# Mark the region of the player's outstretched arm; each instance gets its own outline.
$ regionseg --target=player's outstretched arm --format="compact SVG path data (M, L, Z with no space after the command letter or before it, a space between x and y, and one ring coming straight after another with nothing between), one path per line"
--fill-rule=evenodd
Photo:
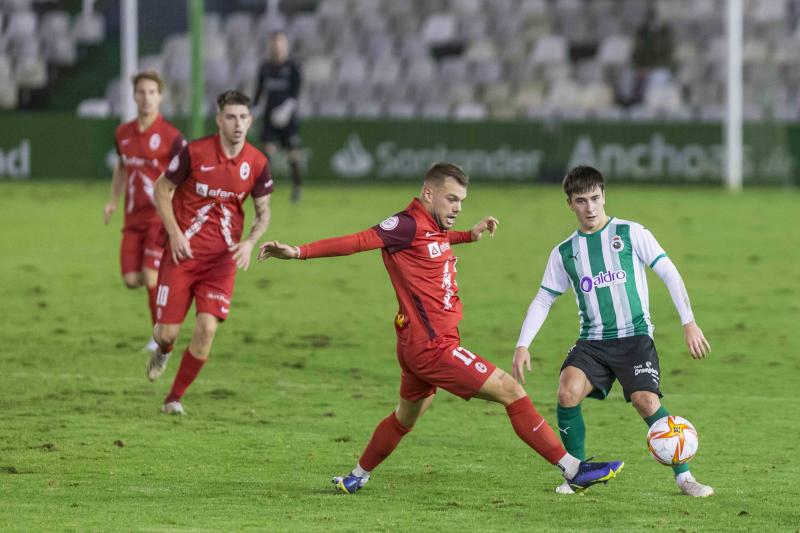
M191 247L188 239L180 229L175 216L172 204L172 195L177 186L163 174L156 181L154 187L154 200L157 211L161 219L165 229L169 237L172 259L176 264L183 259L188 259L193 257Z
M112 175L110 198L109 202L105 204L103 211L104 223L107 225L110 221L113 214L117 209L119 200L124 186L125 178L125 171L121 159L114 168Z
M695 321L687 291L682 278L676 267L668 257L663 257L652 269L665 284L681 319L684 329L684 334L687 346L692 357L696 359L705 358L710 351L710 346L703 333Z
M281 259L308 259L326 257L334 257L350 255L356 253L381 248L386 245L374 228L371 228L354 234L315 241L296 247L283 244L276 241L267 242L261 246L258 260L262 261L270 257L275 257Z
M529 350L530 345L541 328L549 313L550 308L555 301L556 296L541 287L530 304L521 328L520 334L514 354L512 366L512 375L520 384L525 384L524 369L531 372L531 358Z
M249 267L251 255L253 249L258 241L268 228L270 217L270 195L253 197L253 199L256 215L248 237L244 240L230 247L229 251L233 252L233 258L238 268L245 270Z
M493 237L499 225L499 221L493 216L487 216L474 225L470 231L472 239L472 241L476 241L480 240L484 232L488 232L491 238Z
M684 332L685 340L691 354L694 359L699 359L707 357L711 350L710 344L706 339L702 331L696 323L693 321L684 325Z
M265 261L266 259L273 258L286 260L289 259L300 259L300 249L296 246L290 245L276 241L267 241L259 247L258 261Z

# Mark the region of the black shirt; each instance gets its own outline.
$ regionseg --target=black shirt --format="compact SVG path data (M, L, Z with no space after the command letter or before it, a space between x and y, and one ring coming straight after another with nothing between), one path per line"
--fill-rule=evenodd
M298 99L299 95L301 82L301 75L299 66L294 60L289 59L282 63L275 63L267 61L262 64L259 70L257 87L254 99L253 106L257 105L262 93L265 92L267 113L290 98Z

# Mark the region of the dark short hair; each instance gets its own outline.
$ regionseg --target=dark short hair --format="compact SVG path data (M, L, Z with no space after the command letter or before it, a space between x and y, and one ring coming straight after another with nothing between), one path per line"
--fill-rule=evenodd
M443 162L436 162L428 169L425 175L424 180L425 183L431 183L437 185L441 185L445 180L448 177L455 179L458 183L465 187L469 185L469 177L461 167L455 164Z
M571 200L572 195L585 193L591 191L598 186L602 192L604 189L604 179L601 173L595 168L588 166L577 166L570 170L566 175L563 181L563 189L567 196L568 200Z
M250 110L250 98L243 93L237 90L229 90L220 94L217 98L217 107L220 112L227 105L242 105L247 106Z
M143 80L149 80L154 82L157 84L159 93L163 92L164 80L156 70L148 69L150 70L144 70L137 73L131 78L132 84L135 92L138 83Z

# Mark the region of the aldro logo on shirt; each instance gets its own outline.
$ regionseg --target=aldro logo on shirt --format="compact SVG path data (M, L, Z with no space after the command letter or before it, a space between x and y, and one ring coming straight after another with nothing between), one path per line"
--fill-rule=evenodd
M610 270L607 272L600 272L593 277L587 276L583 276L580 280L580 288L582 292L587 293L591 292L593 289L605 287L618 284L624 284L626 281L627 275L624 270Z

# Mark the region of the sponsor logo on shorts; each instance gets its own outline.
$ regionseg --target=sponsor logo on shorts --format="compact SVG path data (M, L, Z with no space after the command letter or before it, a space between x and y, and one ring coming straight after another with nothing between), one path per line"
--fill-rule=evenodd
M160 134L156 133L155 133L150 137L149 142L149 146L151 150L157 150L161 143L161 139Z
M206 296L208 299L222 302L224 304L220 309L226 309L224 305L230 306L230 300L225 294L216 292L209 292ZM222 312L228 312L226 310Z
M624 249L624 242L619 235L615 235L611 240L610 244L612 251L619 253Z
M623 270L610 270L607 272L602 272L602 271L593 277L585 276L580 279L580 288L584 293L588 293L597 288L607 287L611 285L624 284L626 281L627 273Z
M396 216L391 216L380 223L379 227L386 231L390 231L394 229L398 226L399 222L399 218Z
M652 363L648 361L643 365L636 365L633 367L634 371L634 376L637 376L641 374L649 374L656 385L660 384L659 383L659 371L652 367Z
M249 163L245 161L241 165L239 170L240 174L240 178L243 180L247 180L247 179L250 175L250 167Z
M229 312L229 308L221 305L220 310L223 314L227 314Z

